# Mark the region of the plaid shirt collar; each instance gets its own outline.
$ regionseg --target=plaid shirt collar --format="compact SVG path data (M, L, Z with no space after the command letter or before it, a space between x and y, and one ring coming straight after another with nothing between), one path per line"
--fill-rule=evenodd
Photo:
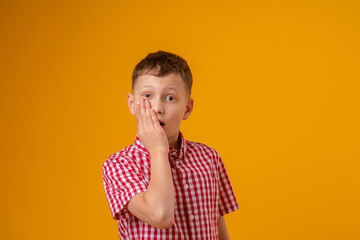
M170 155L174 155L178 156L178 159L183 159L184 154L185 155L187 148L187 143L181 131L179 129L179 137L181 140L181 144L180 153L179 155L179 151L174 148L173 146L169 146L169 157ZM134 143L135 147L146 154L148 156L150 156L150 154L148 150L142 143L137 133Z

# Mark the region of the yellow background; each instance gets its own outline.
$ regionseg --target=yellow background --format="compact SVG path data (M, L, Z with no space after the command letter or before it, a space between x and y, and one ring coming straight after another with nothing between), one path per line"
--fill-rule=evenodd
M136 133L135 118L128 112L125 95L130 91L132 70L137 63L149 53L160 49L178 54L188 61L194 77L193 93L194 111L188 120L184 121L181 129L187 139L202 142L216 149L223 159L241 209L225 216L231 238L248 240L360 239L360 172L359 129L360 3L356 1L327 0L321 1L149 1L8 1L0 2L1 155L1 239L118 239L116 222L112 219L103 186L101 168L107 157L132 143Z

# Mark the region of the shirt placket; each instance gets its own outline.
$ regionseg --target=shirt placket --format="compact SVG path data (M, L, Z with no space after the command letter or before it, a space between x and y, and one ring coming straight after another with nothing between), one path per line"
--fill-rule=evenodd
M186 172L183 171L181 166L184 161L183 157L185 157L175 149L171 148L169 152L169 160L170 158L172 168L173 168L177 178L177 184L181 184L177 187L179 187L181 192L184 197L183 201L186 202L183 206L184 206L184 210L186 213L186 223L188 234L187 239L189 240L193 239L192 236L195 233L190 229L193 229L195 224L194 220L195 216L191 208L189 210L188 206L192 204L190 200L190 186L187 180L187 177Z

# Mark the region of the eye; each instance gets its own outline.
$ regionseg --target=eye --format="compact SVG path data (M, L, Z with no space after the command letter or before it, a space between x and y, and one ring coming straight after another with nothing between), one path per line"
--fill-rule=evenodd
M170 96L169 95L166 99L170 100L168 101L173 101L174 99L174 97Z
M150 94L146 93L142 95L147 98L148 97L150 97Z

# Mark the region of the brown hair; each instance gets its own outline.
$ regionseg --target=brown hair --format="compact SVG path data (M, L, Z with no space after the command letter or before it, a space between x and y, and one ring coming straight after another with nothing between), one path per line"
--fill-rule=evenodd
M156 52L149 54L135 66L132 77L132 91L134 91L135 84L137 79L140 75L144 74L153 70L157 70L152 75L159 77L161 77L171 73L178 73L184 82L186 92L190 98L191 93L192 83L193 81L191 72L186 60L181 57L177 55L172 53L160 50Z

